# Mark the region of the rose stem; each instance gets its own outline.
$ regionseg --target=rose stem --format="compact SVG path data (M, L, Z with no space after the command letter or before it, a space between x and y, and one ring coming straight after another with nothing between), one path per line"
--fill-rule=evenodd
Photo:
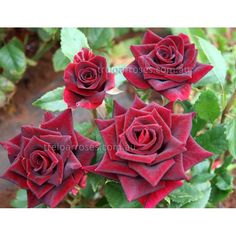
M234 92L235 93L233 93L228 102L224 110L223 111L221 119L221 122L222 124L230 111L236 99L236 88Z

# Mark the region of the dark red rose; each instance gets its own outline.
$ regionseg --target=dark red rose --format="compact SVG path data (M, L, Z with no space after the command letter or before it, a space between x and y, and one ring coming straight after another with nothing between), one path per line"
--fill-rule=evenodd
M74 130L73 125L72 112L68 109L56 117L50 113L45 113L43 120L39 128L30 125L22 127L20 134L6 142L0 143L8 152L8 157L11 164L8 170L1 177L18 185L19 187L27 190L28 202L28 207L34 207L41 203L43 203L51 207L56 207L73 188L77 185L84 188L86 177L83 166L89 165L96 153L99 143L84 137Z
M155 34L151 31L147 31L144 36L143 41L141 45L132 45L131 50L134 56L135 60L124 69L124 75L131 84L141 89L147 89L151 88L163 95L171 101L181 100L185 100L189 97L191 89L191 84L197 82L213 68L211 65L203 64L196 62L198 52L194 44L191 44L187 35L183 34L179 34L178 36L170 35L164 38L162 38Z
M64 75L64 79L66 87L64 93L64 99L70 109L71 108L82 107L88 109L93 109L99 106L102 102L105 97L106 92L114 87L114 74L107 72L107 65L105 57L95 55L88 49L84 48L76 55L75 55L73 63L70 63L65 70Z
M193 113L183 114L175 114L170 110L154 102L148 105L144 104L137 96L131 107L127 110L115 102L113 118L108 120L97 120L97 124L106 147L106 152L101 161L97 164L85 168L89 171L100 174L120 182L129 202L137 199L146 207L153 207L157 204L172 191L181 185L183 180L187 179L186 172L193 166L212 155L213 154L205 150L197 144L190 134L192 123Z

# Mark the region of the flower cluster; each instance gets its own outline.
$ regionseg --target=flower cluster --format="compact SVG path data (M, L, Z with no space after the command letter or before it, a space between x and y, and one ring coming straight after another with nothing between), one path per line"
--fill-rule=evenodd
M94 55L91 50L84 48L74 56L73 62L68 65L64 73L65 88L64 93L64 100L69 108L57 116L47 112L44 117L39 127L26 125L22 127L20 134L6 142L0 143L8 151L8 157L11 164L2 177L17 184L19 187L27 190L28 206L33 207L41 203L53 207L57 206L75 186L85 187L87 171L113 180L121 184L128 201L138 200L146 207L154 207L171 192L182 185L183 181L190 179L187 172L191 167L213 155L197 144L191 136L192 120L195 113L176 114L170 109L155 102L147 104L136 96L131 107L125 108L115 101L112 119L97 119L96 122L106 147L104 155L98 163L91 164L93 159L100 144L83 136L73 129L72 108L82 107L89 109L94 109L101 105L106 95L106 92L114 87L114 74L108 72L105 57ZM211 65L202 64L196 61L197 51L194 44L191 44L187 35L169 36L162 38L148 30L144 36L142 44L130 46L135 60L124 69L123 74L131 84L141 89L153 89L173 102L177 100L185 100L190 96L191 84L198 81L212 69Z

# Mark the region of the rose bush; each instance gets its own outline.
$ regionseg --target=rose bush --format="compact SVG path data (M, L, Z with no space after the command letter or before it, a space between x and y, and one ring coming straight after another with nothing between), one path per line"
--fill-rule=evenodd
M190 134L194 113L180 114L175 114L170 110L154 102L147 105L136 97L131 107L126 110L116 102L114 104L114 114L112 119L106 120L98 120L96 121L106 147L106 152L100 163L87 167L87 170L107 177L120 182L128 200L131 201L138 199L145 207L153 207L172 191L181 186L182 181L190 178L185 174L190 168L213 154L205 150L197 144Z
M106 91L112 89L114 86L114 74L107 72L107 65L106 60L103 56L94 55L93 52L86 48L83 48L78 54L74 56L74 61L67 66L64 73L64 80L66 87L64 93L64 99L67 104L69 108L74 108L81 107L89 109L93 109L99 106L102 102L105 97Z
M56 117L51 113L45 113L43 120L39 128L30 125L22 126L20 134L6 142L0 143L8 152L8 157L11 164L7 171L1 177L18 185L19 187L27 190L28 203L28 207L34 207L41 203L55 208L73 188L76 184L82 188L86 186L86 176L82 166L89 165L96 153L99 143L83 136L74 130L73 125L72 112L68 109Z
M213 68L211 65L200 63L196 61L198 53L198 51L195 47L195 45L191 43L188 36L182 33L177 36L171 35L162 38L151 31L149 29L145 34L141 45L132 45L130 49L135 58L136 59L124 69L124 75L129 82L136 87L142 89L146 89L151 88L163 95L171 101L181 100L185 100L189 97L191 89L191 84L196 83Z

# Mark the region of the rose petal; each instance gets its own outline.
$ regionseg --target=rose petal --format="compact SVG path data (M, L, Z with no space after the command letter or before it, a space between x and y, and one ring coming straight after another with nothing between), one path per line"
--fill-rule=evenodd
M197 63L196 66L193 71L192 78L190 81L191 83L195 83L197 82L205 76L209 71L213 69L213 66L206 64Z
M124 175L134 177L138 176L136 175L138 174L127 166L129 165L125 162L118 161L114 161L110 160L109 156L105 153L103 157L101 162L98 165L96 169L96 171L101 172L109 173L113 174Z
M188 99L189 96L191 91L191 85L189 84L185 84L177 87L162 91L160 91L160 93L172 102L173 101L179 100L183 101L187 99Z
M150 88L149 84L144 80L143 74L140 70L136 61L134 61L131 63L124 69L123 74L128 81L133 85L138 88L142 89L146 89Z
M148 194L153 192L159 189L164 186L161 183L154 187L145 180L142 178L136 178L124 176L120 175L121 176L118 176L121 183L123 189L128 200L128 201L132 201L137 199Z
M145 34L144 35L142 43L145 44L155 44L162 40L163 39L150 30L147 30Z
M169 160L162 162L156 165L150 166L143 164L133 162L129 162L129 167L136 171L136 172L149 182L152 186L156 186L161 179L165 174L171 167L175 163L173 159L169 159Z
M213 155L213 153L209 152L204 149L198 144L197 144L195 140L190 136L186 144L187 151L183 153L183 161L184 169L185 171L189 169L193 166L204 160L209 157Z
M66 196L73 188L76 184L76 183L73 177L71 176L70 176L60 185L59 186L54 188L45 195L42 199L42 200L45 204L50 206L52 208L56 207Z
M150 54L149 53L154 49L155 45L153 44L146 44L142 45L131 45L130 49L136 60L139 56Z
M187 139L189 138L192 127L192 125L193 113L188 113L186 114L172 114L172 121L171 132L173 136L179 140L184 143L186 143Z
M152 208L154 207L162 200L171 192L175 190L177 188L182 186L182 182L180 181L164 181L165 183L165 187L158 190L151 194L140 199L139 200L142 205L146 208Z

